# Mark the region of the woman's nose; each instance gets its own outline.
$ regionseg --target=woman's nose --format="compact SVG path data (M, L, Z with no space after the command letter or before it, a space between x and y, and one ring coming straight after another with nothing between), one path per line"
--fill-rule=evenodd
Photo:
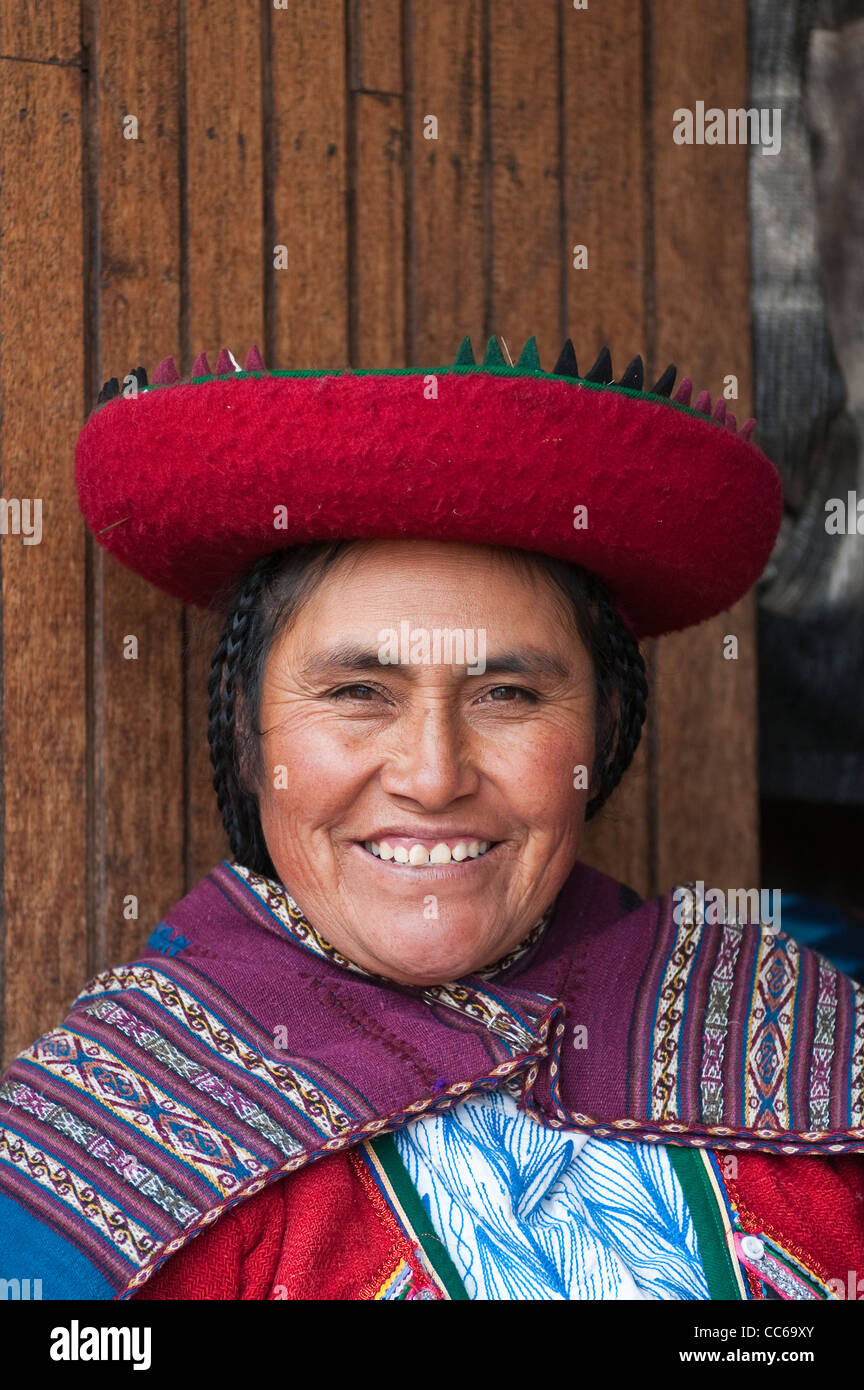
M457 799L475 792L481 779L472 738L459 713L445 700L436 703L426 702L414 711L403 715L394 731L394 745L381 776L382 788L391 795L409 799L429 811L442 810Z

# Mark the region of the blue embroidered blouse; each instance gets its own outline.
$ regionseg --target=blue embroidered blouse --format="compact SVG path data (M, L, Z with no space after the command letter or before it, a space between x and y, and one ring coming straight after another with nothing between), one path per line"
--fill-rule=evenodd
M449 1112L425 1116L400 1129L394 1136L398 1152L472 1299L570 1299L694 1300L710 1298L697 1247L696 1234L680 1185L663 1148L624 1140L597 1140L573 1130L546 1128L519 1110L513 1096L503 1089L469 1098Z

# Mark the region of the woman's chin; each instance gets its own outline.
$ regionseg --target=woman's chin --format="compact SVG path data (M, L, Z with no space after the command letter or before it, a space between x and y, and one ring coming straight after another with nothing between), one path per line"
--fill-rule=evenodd
M366 936L367 950L374 950L376 960L365 967L402 983L424 986L454 980L483 967L506 950L491 943L485 951L482 944L488 939L482 931L478 932L478 915L465 913L465 922L451 920L446 923L439 919L405 921L404 914L393 914L392 918L383 912Z

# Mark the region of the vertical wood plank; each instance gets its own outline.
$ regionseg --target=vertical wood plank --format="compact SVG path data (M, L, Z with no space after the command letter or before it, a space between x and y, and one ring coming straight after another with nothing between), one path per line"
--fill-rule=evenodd
M562 113L564 154L562 175L565 218L566 336L572 336L580 368L589 369L602 345L609 345L617 375L632 355L646 353L646 280L652 269L646 239L647 205L645 179L644 50L640 8L625 0L608 0L604 5L576 11L568 0L560 0L563 56ZM584 245L588 252L588 269L573 269L572 254L575 245Z
M556 0L543 0L528 7L516 0L499 0L487 8L486 35L489 77L488 106L489 132L488 143L491 223L488 229L487 254L491 253L487 291L488 331L503 335L515 362L527 336L536 335L541 362L551 368L560 349L564 279L560 182L562 156L559 93L559 12Z
M228 346L242 367L249 345L255 341L266 350L265 293L263 234L266 228L263 142L262 93L269 39L264 6L222 7L195 0L187 6L185 39L186 159L185 217L188 228L187 335L183 350L187 371L200 351L206 350L213 371L220 347ZM187 806L187 883L190 887L230 850L218 815L207 741L207 681L212 651L218 637L219 623L215 617L190 608L186 614L185 670Z
M649 326L646 305L653 270L647 238L648 209L645 184L644 53L640 8L622 0L581 11L561 0L563 71L563 165L565 297L566 316L564 336L572 337L580 371L589 370L603 344L609 346L616 376L638 352L644 357L648 387L662 368L649 359ZM656 879L652 748L656 705L649 692L648 718L634 761L609 803L587 827L582 854L585 861L625 882L646 897L654 892ZM587 269L574 268L574 247L587 249ZM646 642L642 649L651 675L654 643Z
M86 959L86 722L87 694L84 567L85 538L74 489L73 449L83 410L84 328L80 270L83 260L81 113L81 73L77 67L0 59L0 148L2 264L0 395L2 399L2 495L5 503L28 501L30 527L41 516L41 541L27 545L12 513L0 541L2 580L2 982L6 1011L0 1046L5 1063L61 1017L64 1006L81 989Z
M80 68L84 59L81 44L81 23L78 3L73 0L54 0L51 5L30 4L13 7L8 4L0 15L0 51L4 58L66 64Z
M289 248L286 268L273 268L273 245L266 242L270 229L264 228L265 275L272 289L273 321L269 326L269 346L277 367L342 367L349 361L346 38L343 0L303 0L271 13L270 77L265 115L273 145L266 173L272 216L272 242Z
M675 145L672 140L673 112L680 107L694 110L697 100L726 109L747 106L747 0L716 7L683 9L666 0L649 8L653 32L651 77L653 220L656 263L657 343L661 360L678 360L698 389L709 389L714 401L728 372L738 375L741 399L727 403L741 424L750 412L751 383L747 179L748 147L741 145ZM661 639L658 645L658 883L661 891L688 877L723 886L758 886L756 727L756 653L753 598L749 596L731 611L696 629ZM738 636L738 660L723 659L723 635Z
M406 166L408 158L404 120L401 0L351 0L349 33L350 133L350 214L354 232L349 248L352 286L351 361L357 367L383 367L403 364L407 359L405 197Z
M408 7L407 42L410 78L406 114L411 153L408 166L410 235L409 306L409 362L424 367L451 363L463 336L471 336L476 356L482 355L484 329L485 194L482 37L482 0L416 0ZM424 121L434 115L438 124L437 140L424 138Z
M95 915L91 970L134 955L184 888L183 857L184 796L182 722L181 606L124 568L91 541L94 597L93 686L96 705L93 744ZM93 384L92 407L103 378L120 378L140 363L152 373L161 358L177 350L180 304L179 100L178 31L173 5L116 10L109 24L100 24L95 87L96 203L99 227L98 314L99 370ZM124 138L124 121L137 119L137 139ZM132 897L137 901L137 917L129 917Z

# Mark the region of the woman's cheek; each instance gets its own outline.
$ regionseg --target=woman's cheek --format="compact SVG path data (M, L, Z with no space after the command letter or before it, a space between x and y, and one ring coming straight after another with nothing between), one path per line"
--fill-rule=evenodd
M374 762L375 739L370 736L363 741L355 728L347 731L318 717L300 717L291 720L291 727L272 731L264 738L264 772L271 790L277 788L281 780L285 787L284 795L308 786L314 793L314 804L318 807L343 805L346 794L357 780L362 780L367 770Z
M581 786L590 780L594 754L594 729L562 719L553 720L511 732L509 737L496 739L486 750L485 770L523 811L541 824L574 811L579 803Z

